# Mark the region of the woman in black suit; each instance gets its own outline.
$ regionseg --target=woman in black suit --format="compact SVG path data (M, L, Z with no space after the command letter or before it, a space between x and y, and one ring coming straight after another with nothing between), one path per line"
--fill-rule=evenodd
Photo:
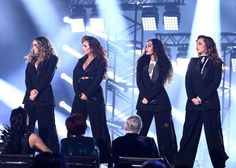
M82 39L82 45L84 56L80 59L79 59L77 64L74 69L73 74L73 84L75 95L74 102L73 100L72 110L71 114L79 113L85 116L85 118L89 117L90 122L93 136L97 143L99 148L100 154L100 158L102 163L106 163L111 162L111 143L107 125L106 120L105 105L101 83L105 76L107 69L107 59L106 54L104 49L100 43L95 37L91 36L84 36Z
M189 168L193 167L194 161L196 154L203 123L204 125L205 134L210 157L214 168L225 168L225 161L229 158L225 152L224 148L222 131L220 117L220 103L218 94L217 89L220 85L222 74L222 62L218 54L215 43L211 37L201 35L197 37L196 46L197 51L199 58L192 58L189 63L187 73L186 72L185 84L187 95L186 113L184 126L183 131L183 135L180 144L180 148L176 158L176 165L180 167L182 166L189 167Z
M38 120L38 124L39 134L42 139L47 146L54 152L59 152L59 143L56 129L54 111L54 97L51 82L52 81L58 60L58 58L55 54L54 50L51 44L47 38L43 36L39 36L34 39L32 43L32 47L27 57L28 62L25 73L25 77L26 91L23 102L25 109L29 116L29 131L34 131L35 125L36 120Z
M164 85L168 80L170 83L173 72L172 64L170 60L166 53L165 48L161 41L157 39L151 39L146 42L145 52L139 59L137 63L137 84L139 91L139 95L137 104L136 109L137 109L137 113L142 119L143 124L143 128L140 133L142 135L147 135L152 121L153 117L155 117L156 131L160 153L161 156L165 157L171 164L173 161L173 157L177 150L177 145L175 132L174 127L172 120L171 109L171 104L169 98L165 89Z

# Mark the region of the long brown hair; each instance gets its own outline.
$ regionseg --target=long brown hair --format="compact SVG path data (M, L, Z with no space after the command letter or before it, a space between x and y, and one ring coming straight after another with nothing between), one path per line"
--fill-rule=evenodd
M37 62L40 63L44 61L45 60L49 59L50 56L55 55L56 55L55 52L54 48L53 48L51 43L50 42L46 37L42 36L39 36L33 39L34 42L35 40L38 44L39 53L36 56L35 52L34 54L31 47L31 49L27 56L25 57L27 57L27 61L30 63L34 63L35 61L39 61Z
M203 40L205 44L205 46L207 50L206 55L207 53L207 55L210 59L211 60L215 63L217 64L221 62L221 59L218 53L216 46L216 44L212 38L204 35L199 35L196 41L200 40L198 39L203 39Z
M93 54L95 56L104 63L106 68L107 68L108 61L107 58L107 54L105 50L101 44L98 40L98 39L92 36L85 35L84 37L83 35L81 42L84 43L82 42L87 41L89 44L91 51Z

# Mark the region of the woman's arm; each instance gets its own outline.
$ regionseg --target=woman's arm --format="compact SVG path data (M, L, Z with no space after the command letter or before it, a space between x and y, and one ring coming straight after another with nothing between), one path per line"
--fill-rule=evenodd
M84 95L88 98L96 92L102 81L104 77L106 71L105 64L103 63L99 63L99 66L98 64L96 75L95 75L93 80L92 78L90 85L89 85L87 90L84 93Z
M37 134L33 133L31 133L31 135L29 137L29 142L30 148L36 148L43 152L51 152L51 150L46 146L42 140Z
M185 78L185 86L186 92L188 99L192 101L193 98L196 98L196 96L193 91L192 86L191 71L192 67L193 69L194 63L193 65L194 59L192 58L189 63ZM194 101L193 103L195 104Z
M49 62L46 70L42 72L44 73L42 74L40 74L40 78L39 82L36 87L37 88L33 88L36 89L40 94L40 92L48 86L49 86L53 78L55 70L56 70L56 66L58 61L58 57L54 56L51 56L49 60Z
M31 72L30 67L30 63L28 63L25 71L25 83L27 90L31 91L33 88L32 83L30 77L30 70Z
M138 61L137 66L136 76L136 80L137 86L139 90L139 94L143 97L145 97L146 94L144 85L143 81L144 83L143 74L142 76L143 68L143 60L141 57Z
M78 74L79 70L80 62L82 60L78 60L78 61L73 71L73 87L75 94L76 95L80 95L81 91L82 92L78 86L79 78L79 72Z
M210 83L206 85L206 86L198 95L199 98L203 101L207 99L209 97L216 91L220 84L222 76L222 63L218 63L220 64L214 64L212 65L214 69L214 71L212 73L213 77Z

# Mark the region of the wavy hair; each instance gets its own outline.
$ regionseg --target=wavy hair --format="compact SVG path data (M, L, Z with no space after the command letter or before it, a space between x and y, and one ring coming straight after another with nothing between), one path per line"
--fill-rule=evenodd
M89 48L90 46L91 51L93 54L95 56L103 63L105 64L106 70L107 68L108 63L107 54L105 50L101 44L98 40L98 39L92 36L84 35L86 36L83 36L81 41L82 43L86 41L89 43Z
M153 51L155 59L156 61L157 59L160 64L161 72L163 73L164 79L163 84L167 83L166 82L170 83L172 79L173 75L173 69L172 64L168 55L165 48L164 44L158 39L150 39L146 41L148 42L152 42L153 47ZM140 58L144 56L147 56L145 51L144 53Z
M28 117L26 112L24 108L20 107L19 108L13 109L11 113L10 120L10 127L6 125L4 127L6 128L2 130L1 129L2 135L0 139L3 141L4 144L3 153L20 153L22 149L22 139L24 135L27 131L27 119Z
M38 61L40 63L44 61L44 60L48 60L50 56L55 55L56 55L55 51L52 45L48 39L46 37L42 36L39 36L33 39L34 42L35 40L38 44L39 53L36 55L33 51L31 47L31 49L27 56L26 57L28 62L31 63L35 63L33 62Z
M212 38L204 35L200 35L198 36L196 41L200 40L198 39L203 39L203 40L205 44L205 46L207 50L206 54L207 54L210 59L211 60L215 63L217 64L221 62L221 59L218 53L216 46L216 44Z

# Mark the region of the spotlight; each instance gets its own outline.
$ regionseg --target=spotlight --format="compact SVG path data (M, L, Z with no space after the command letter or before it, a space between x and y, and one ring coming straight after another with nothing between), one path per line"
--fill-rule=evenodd
M158 9L156 7L150 6L152 7L148 6L143 6L142 15L142 22L143 30L146 31L153 31L157 30L158 18Z
M165 10L166 10L163 15L163 19L164 29L167 30L179 30L179 22L180 16L179 7L178 7L174 5L167 5L166 7L165 5Z
M93 8L90 16L90 25L92 29L100 32L104 32L105 28L104 27L104 22L103 18L100 17L96 8Z
M83 32L85 31L86 19L86 10L82 8L72 8L71 11L71 16L69 17L65 17L64 20L65 23L69 23L71 26L72 33L73 32Z

